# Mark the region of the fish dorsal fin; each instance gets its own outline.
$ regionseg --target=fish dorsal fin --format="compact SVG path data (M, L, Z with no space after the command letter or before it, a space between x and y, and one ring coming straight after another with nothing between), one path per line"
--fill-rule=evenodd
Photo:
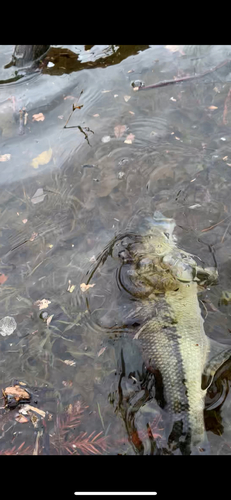
M216 372L230 357L231 360L231 340L227 339L220 339L225 341L225 343L219 342L209 338L209 359L206 364L203 371L202 378L202 389L207 390L211 384L213 380L214 376Z

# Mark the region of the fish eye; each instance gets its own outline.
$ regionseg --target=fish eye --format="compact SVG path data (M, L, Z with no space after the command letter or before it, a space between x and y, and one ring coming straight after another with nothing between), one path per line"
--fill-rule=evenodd
M165 232L164 231L164 235L169 239L169 233Z

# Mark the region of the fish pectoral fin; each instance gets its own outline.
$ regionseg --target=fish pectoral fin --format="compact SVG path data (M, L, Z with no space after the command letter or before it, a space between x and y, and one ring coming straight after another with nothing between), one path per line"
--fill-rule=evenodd
M207 390L211 384L214 376L217 370L227 361L231 358L231 344L229 345L225 344L221 344L211 339L210 340L210 351L212 356L205 366L202 376L202 389Z

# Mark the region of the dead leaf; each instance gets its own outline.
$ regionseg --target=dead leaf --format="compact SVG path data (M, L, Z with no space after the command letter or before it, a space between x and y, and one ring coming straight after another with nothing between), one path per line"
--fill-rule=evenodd
M107 347L102 347L98 353L97 357L98 355L98 357L102 355L106 348Z
M135 137L135 134L134 136L131 132L126 138L124 142L124 143L128 144L132 144L133 141Z
M11 154L3 154L5 155L0 155L0 162L4 162L10 160L11 156Z
M26 224L28 220L27 219L23 219L22 221L25 225Z
M114 127L114 133L117 138L121 137L127 128L126 125L118 125Z
M45 117L43 114L44 113L40 113L38 114L34 114L32 117L33 121L44 121Z
M215 86L213 90L218 93L220 93L220 90L216 87Z
M138 85L137 87L133 87L133 91L138 91L139 89Z
M82 292L85 292L90 288L95 286L95 284L90 284L86 285L85 283L81 283L80 286Z
M9 277L3 274L1 274L0 277L0 284L4 284L8 278Z
M37 168L41 165L45 165L45 164L49 163L52 157L52 150L51 148L48 150L43 152L35 158L32 160L31 165L33 168Z
M7 387L4 391L4 396L13 396L16 401L18 401L22 399L30 399L30 396L28 392L24 389L18 385L14 385L16 386L11 386Z
M28 423L29 421L30 420L26 417L22 415L17 415L15 418L16 421L20 423Z
M125 102L129 102L128 101L131 97L132 96L125 95L124 98Z
M33 232L31 236L30 241L34 241L35 239L38 235L38 233L34 232Z
M227 163L227 165L231 167L231 164Z
M63 119L63 115L59 115L58 117L59 119Z
M25 412L26 411L31 410L37 413L43 417L43 419L46 415L45 411L39 409L35 407L28 404L27 403L24 407Z
M176 102L176 99L172 97L169 99L173 101Z
M223 157L223 161L224 161L228 160L228 156L224 156L226 157Z
M47 325L48 327L50 323L54 315L55 314L48 316L46 323L47 323Z
M46 309L51 302L52 301L50 301L46 299L41 299L43 300L39 300L34 303L34 305L38 306L39 308L39 310Z
M129 111L130 114L134 115L135 113L133 111Z
M176 136L175 137L176 140L180 140L180 138Z
M111 90L104 90L100 93L106 93L111 92Z
M75 366L76 362L71 360L64 360L64 363L67 365L71 366Z
M94 114L93 117L99 117L101 115L97 114Z
M217 108L219 107L214 106L209 106L208 109L213 110L219 109Z
M31 201L34 205L35 204L39 203L43 201L46 195L47 194L43 194L43 188L38 188L37 190L31 199Z
M65 95L64 100L69 99L76 99L76 98L70 95L67 96L66 97Z

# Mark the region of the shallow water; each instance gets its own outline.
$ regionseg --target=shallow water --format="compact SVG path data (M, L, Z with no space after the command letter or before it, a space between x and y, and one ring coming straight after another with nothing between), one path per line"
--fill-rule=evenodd
M81 291L80 284L88 282L87 272L97 256L114 236L128 229L141 231L143 217L159 210L167 216L175 218L179 247L196 254L208 266L218 265L219 284L204 292L201 305L207 334L217 340L230 338L230 306L219 302L223 290L231 290L230 266L231 214L230 188L231 184L231 136L230 63L202 78L148 90L134 91L131 83L138 80L148 85L156 82L204 72L230 57L231 46L88 46L56 46L51 48L40 71L15 80L15 68L3 69L10 60L13 46L0 46L0 155L10 155L0 162L1 273L8 277L0 286L0 317L13 316L18 328L9 336L1 336L0 385L3 390L17 381L24 382L32 394L31 405L49 413L43 419L38 413L36 425L29 419L25 425L16 420L18 409L2 414L0 452L48 454L83 453L136 454L138 449L129 442L123 420L116 410L122 349L125 354L126 366L123 388L124 397L131 395L135 382L129 375L142 369L142 361L138 352L132 351L129 335L116 338L110 331L129 304L117 285L115 262L111 258L94 276L94 286L86 292ZM226 365L217 375L207 395L206 404L218 401L216 408L204 413L212 454L230 454L231 444L230 411L230 364ZM152 417L152 433L161 435L162 426L156 408L151 406L137 415L137 427L141 441L145 435L146 421ZM49 325L40 317L41 311L35 301L49 299L47 311L52 318ZM25 125L20 122L20 109L29 114ZM36 204L33 197L39 188L43 190ZM43 114L44 121L36 121L32 115ZM82 106L71 114L73 105ZM102 432L93 443L92 438ZM53 438L59 431L59 440ZM75 422L75 431L70 425Z

